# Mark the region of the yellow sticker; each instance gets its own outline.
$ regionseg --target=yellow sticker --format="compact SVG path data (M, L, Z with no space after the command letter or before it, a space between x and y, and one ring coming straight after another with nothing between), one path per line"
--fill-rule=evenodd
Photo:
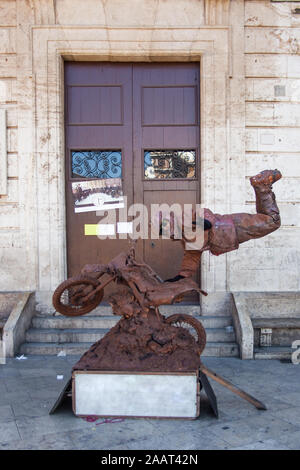
M87 235L98 235L98 224L85 224L84 227L84 234Z

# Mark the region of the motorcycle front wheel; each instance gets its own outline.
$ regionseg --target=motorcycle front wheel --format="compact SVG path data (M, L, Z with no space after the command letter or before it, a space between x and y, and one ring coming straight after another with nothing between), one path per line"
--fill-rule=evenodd
M84 298L99 286L99 280L83 276L78 277L80 278L70 278L60 284L54 292L52 300L55 310L65 316L78 316L86 314L90 312L97 307L102 300L104 292L102 288L93 295L85 302Z

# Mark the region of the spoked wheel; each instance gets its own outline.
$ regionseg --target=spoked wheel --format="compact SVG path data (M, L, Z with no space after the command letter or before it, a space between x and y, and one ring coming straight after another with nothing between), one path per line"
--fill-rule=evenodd
M87 300L83 299L99 286L99 281L88 277L80 277L78 278L72 278L65 281L58 286L54 292L53 297L53 307L60 313L67 316L78 316L86 314L90 312L99 305L102 300L104 294L103 289L99 290Z
M175 326L184 328L188 330L191 335L195 338L195 340L199 347L199 354L201 355L205 347L206 343L206 333L204 328L202 324L197 320L191 316L186 314L175 314L166 318L166 322Z

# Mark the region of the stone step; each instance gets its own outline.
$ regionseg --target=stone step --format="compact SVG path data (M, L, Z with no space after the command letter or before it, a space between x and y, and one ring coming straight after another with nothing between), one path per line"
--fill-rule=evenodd
M206 357L212 356L213 357L239 357L239 349L237 343L233 342L229 343L219 342L207 342L206 347L201 356Z
M46 342L42 343L38 342L32 342L28 343L24 343L20 349L20 353L26 355L57 355L60 351L65 351L67 355L81 355L88 350L92 343L52 343ZM207 343L206 347L202 355L204 357L212 356L217 357L238 357L239 353L237 343L209 342L211 343Z
M70 329L30 328L26 333L26 342L38 342L45 343L43 342L64 343L81 343L89 342L93 343L102 338L110 329L92 329L88 328L82 329ZM235 341L235 335L233 331L229 331L225 328L206 328L207 341L220 342L222 341L227 342L231 342Z
M188 304L175 304L171 305L161 305L159 308L160 313L167 316L178 313L184 313L189 314L194 316L197 315L201 315L201 309L200 305Z
M26 342L43 343L54 343L58 344L63 343L88 343L92 344L100 339L110 330L106 329L46 329L30 328L26 333Z
M84 329L88 328L107 329L111 328L120 320L120 316L108 315L94 316L88 315L77 317L68 317L60 315L55 316L47 315L41 315L33 318L32 323L32 328L49 328L53 329L56 328L61 329L80 328ZM229 316L225 317L205 316L194 315L192 316L201 322L205 329L210 328L223 328L232 326L232 318ZM169 317L169 314L165 315Z
M269 347L258 347L254 348L254 359L291 359L291 356L292 352L290 347L278 346L271 346Z

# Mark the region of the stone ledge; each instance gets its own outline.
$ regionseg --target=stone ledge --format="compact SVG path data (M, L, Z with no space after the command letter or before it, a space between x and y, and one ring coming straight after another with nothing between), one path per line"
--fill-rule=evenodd
M298 318L271 318L265 317L267 318L254 318L252 319L252 323L254 328L282 328L286 329L291 328L295 328L299 329L300 327L300 317Z
M239 293L233 293L233 305L232 314L234 326L235 327L236 339L239 346L240 356L241 359L253 359L254 332L251 320L248 312L243 294Z
M299 329L300 321L300 296L299 292L234 292L233 296L235 307L233 310L233 319L236 331L236 335L240 350L240 357L243 359L260 358L259 352L254 351L255 335L254 329L264 328L289 330L287 329ZM270 354L263 353L264 358L269 359L274 358L270 347ZM281 347L280 341L277 337L276 346Z
M26 331L29 327L33 316L35 312L34 303L34 297L30 291L25 293L21 293L19 298L17 302L12 309L6 322L3 328L3 334L2 338L5 346L6 357L14 357L18 350L21 344L25 341L25 337Z

